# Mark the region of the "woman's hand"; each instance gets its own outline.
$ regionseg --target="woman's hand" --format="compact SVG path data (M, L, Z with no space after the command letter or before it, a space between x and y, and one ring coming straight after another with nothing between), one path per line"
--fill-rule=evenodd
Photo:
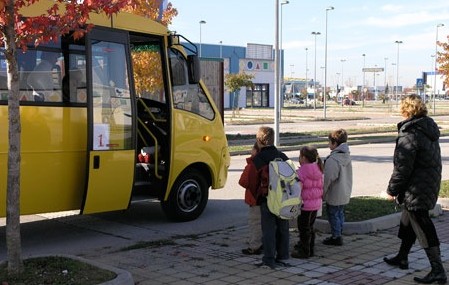
M390 201L395 201L396 199L396 197L394 196L390 196L392 195L387 194L387 200Z

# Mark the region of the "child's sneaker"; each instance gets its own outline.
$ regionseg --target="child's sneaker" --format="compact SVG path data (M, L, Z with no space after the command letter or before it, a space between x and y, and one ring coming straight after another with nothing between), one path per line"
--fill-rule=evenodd
M275 265L270 265L263 262L255 265L258 267L264 269L275 269Z
M242 249L242 253L246 255L258 255L262 254L263 247L262 246L256 249L248 248L245 249Z
M310 256L305 253L304 251L300 250L295 250L291 253L291 257L296 258L302 259L306 259L310 257Z
M323 243L325 245L343 246L343 242L342 237L329 237L325 239L324 238Z

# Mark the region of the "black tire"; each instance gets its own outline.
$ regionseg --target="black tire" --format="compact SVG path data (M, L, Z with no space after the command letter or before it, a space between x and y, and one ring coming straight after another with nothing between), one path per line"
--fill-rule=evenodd
M204 210L208 201L209 187L205 179L198 170L193 169L186 171L180 175L174 184L168 199L169 200L161 202L162 208L166 215L172 220L182 222L194 220L200 216Z

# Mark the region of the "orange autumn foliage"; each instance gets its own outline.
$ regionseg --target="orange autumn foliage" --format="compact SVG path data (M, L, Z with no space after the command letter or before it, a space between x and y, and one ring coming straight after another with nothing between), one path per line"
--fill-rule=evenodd
M158 94L163 88L163 81L161 69L162 66L159 54L160 53L149 50L140 50L132 52L133 69L134 73L136 93L140 96L144 94Z
M160 8L162 0L135 0L136 4L135 6L129 6L124 8L123 10L132 13L152 19L157 21L161 23L166 26L171 23L172 20L178 13L177 9L173 8L172 4L169 2L162 13L162 17L160 14Z
M449 84L449 35L448 38L448 42L438 42L438 45L443 48L443 51L437 53L437 61L439 64L438 70L443 76L444 80L444 84L446 87L446 91Z

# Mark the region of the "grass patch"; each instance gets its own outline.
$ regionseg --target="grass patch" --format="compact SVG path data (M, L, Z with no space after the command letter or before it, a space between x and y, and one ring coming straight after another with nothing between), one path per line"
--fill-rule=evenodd
M359 197L351 197L349 204L345 208L345 221L350 222L356 222L363 221L396 213L402 211L398 206L397 208L395 203L384 198L367 196L361 196ZM322 218L327 220L327 215L326 210L324 205L323 208Z
M114 279L116 276L115 272L108 271L77 260L65 257L44 257L32 258L24 260L24 265L25 271L20 276L14 277L9 277L7 271L7 264L5 262L0 265L0 284L17 285L21 285L25 284L30 285L53 284L68 285L91 285L100 284Z
M383 127L377 127L369 129L346 129L349 134L349 138L354 135L365 134L372 134L384 132L397 132L397 126L387 126ZM288 132L280 133L280 138L287 138L296 137L300 138L315 137L324 137L327 139L329 132L328 130L320 130L312 132ZM239 140L255 140L255 134L226 134L227 139L228 141Z
M449 198L449 180L442 180L440 190L439 197L444 198Z
M345 208L345 220L348 222L357 222L371 219L400 212L402 208L397 207L395 203L384 198L368 196L362 196L358 197L351 197L349 204ZM443 180L441 184L439 196L441 198L449 198L449 180ZM327 219L327 215L325 205L323 205L323 210L321 219Z

